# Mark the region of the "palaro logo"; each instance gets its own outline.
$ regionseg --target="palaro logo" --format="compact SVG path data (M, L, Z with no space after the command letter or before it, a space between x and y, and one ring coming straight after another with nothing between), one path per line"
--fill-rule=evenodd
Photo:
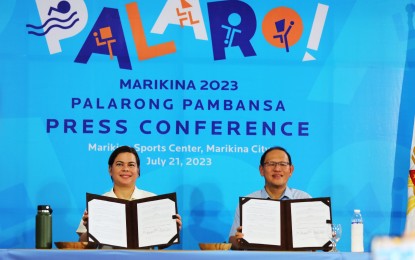
M149 46L146 39L146 34L163 34L168 26L192 27L194 34L195 40L208 41L207 31L199 0L167 0L150 32L145 32L138 3L132 2L125 5L127 16L138 58L141 61L175 53L176 46L174 41L163 42L155 45ZM243 57L257 56L254 46L251 41L257 32L257 16L251 6L242 1L219 1L207 3L213 60L226 60L226 48L239 48L240 52ZM88 11L84 0L53 0L49 1L37 0L36 1L41 22L40 26L26 24L29 34L40 37L45 37L50 54L62 52L60 41L75 36L84 29L88 21ZM103 7L74 61L78 63L87 64L93 53L107 55L113 61L115 56L120 69L132 70L130 57L126 42L122 21L118 9ZM261 24L262 34L269 44L288 53L303 35L303 22L299 14L291 8L285 7L277 7L270 10L264 17ZM303 61L310 61L315 59L309 50L317 51L322 34L329 6L318 3Z

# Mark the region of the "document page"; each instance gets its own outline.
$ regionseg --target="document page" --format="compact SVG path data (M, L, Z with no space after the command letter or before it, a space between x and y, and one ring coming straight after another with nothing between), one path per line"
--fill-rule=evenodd
M244 239L251 244L263 244L281 246L281 233L280 210L280 202L278 201L257 199L250 199L242 205L242 210L241 214L242 220L242 228L244 235Z
M138 247L146 247L155 245L166 244L178 233L176 221L173 217L176 213L175 202L169 199L160 199L162 200L157 200L145 202L137 204L138 239Z
M107 244L120 247L127 247L126 215L126 208L125 204L101 200L95 199L88 202L88 213L89 217L88 222L88 231L91 235L97 239L99 243L103 244Z
M328 226L326 221L331 219L329 206L320 201L314 201L310 202L301 202L291 203L292 231L293 244L293 248L310 247L321 247L329 241Z

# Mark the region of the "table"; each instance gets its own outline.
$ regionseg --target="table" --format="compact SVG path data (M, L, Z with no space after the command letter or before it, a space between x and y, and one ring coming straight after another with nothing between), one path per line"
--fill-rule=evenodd
M0 249L0 260L21 260L30 259L47 260L51 259L68 260L79 259L96 260L94 259L107 260L120 259L127 260L131 259L162 260L173 260L177 259L184 260L195 260L199 259L206 260L230 259L241 260L250 260L255 259L266 260L270 259L287 260L341 260L370 260L370 253L361 253L339 252L334 253L326 252L281 252L259 251L204 251L196 250L192 251L180 250L163 250L159 251L155 250L64 250L54 249L48 250L26 249Z

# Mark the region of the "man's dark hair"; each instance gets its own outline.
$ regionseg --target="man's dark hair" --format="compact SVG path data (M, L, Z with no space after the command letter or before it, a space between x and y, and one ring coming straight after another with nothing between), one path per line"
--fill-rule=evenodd
M260 165L263 166L264 166L264 162L266 155L270 152L274 150L279 150L285 152L288 158L290 166L291 165L292 165L291 157L289 153L288 154L287 150L282 147L278 146L274 146L274 147L269 148L265 151L261 157L260 161Z

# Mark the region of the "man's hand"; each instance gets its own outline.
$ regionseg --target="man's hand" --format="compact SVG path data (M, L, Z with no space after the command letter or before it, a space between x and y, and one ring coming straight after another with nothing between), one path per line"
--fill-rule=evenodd
M229 242L232 243L232 249L237 250L241 249L242 241L241 239L245 236L244 235L242 232L242 226L239 226L234 236L232 236L229 238Z

